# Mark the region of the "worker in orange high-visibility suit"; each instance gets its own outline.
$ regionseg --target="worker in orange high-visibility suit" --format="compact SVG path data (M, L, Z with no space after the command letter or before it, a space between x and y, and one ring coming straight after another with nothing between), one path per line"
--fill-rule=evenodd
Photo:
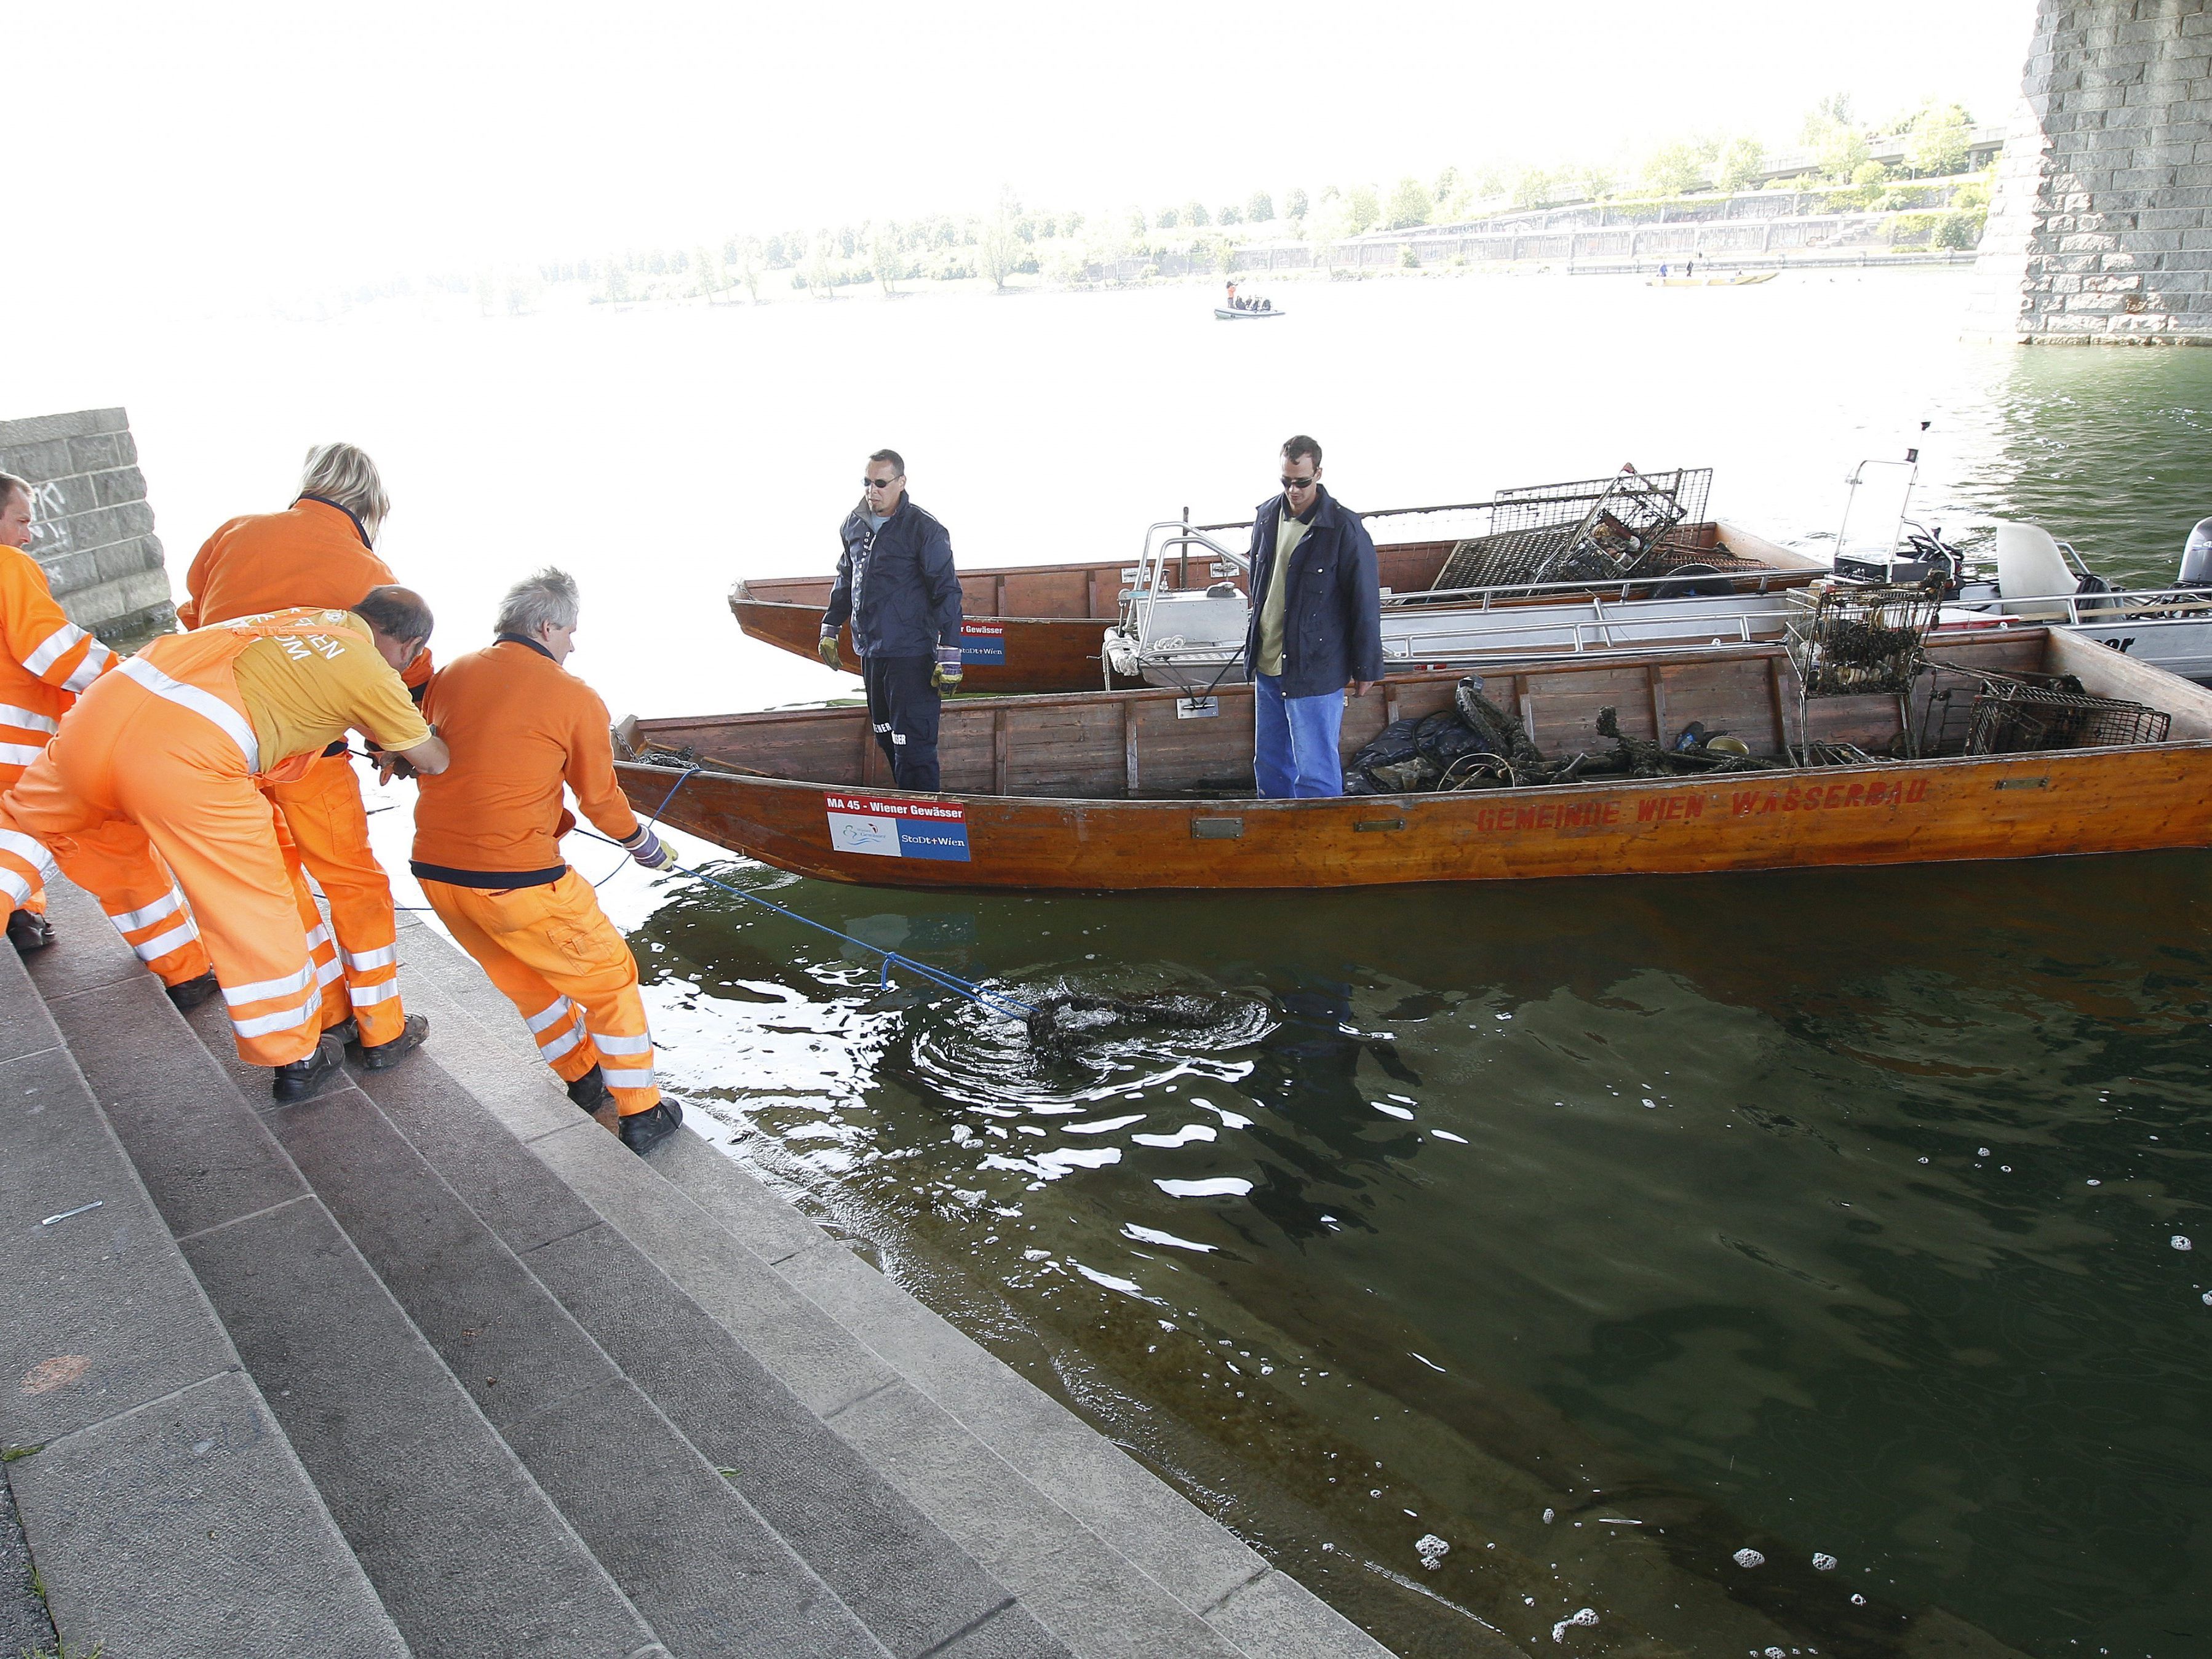
M349 611L298 609L161 637L89 690L15 787L0 797L0 830L37 836L70 877L96 891L150 867L156 852L182 883L212 956L241 1058L275 1071L271 1091L279 1103L304 1099L343 1066L343 1044L320 1033L320 997L262 781L292 776L344 730L357 729L427 774L446 765L446 750L408 696L396 671L419 650L432 628L428 607L407 589L376 588ZM388 1064L423 1041L428 1020L415 1014L400 1036L363 1056L371 1066ZM14 855L0 833L0 871Z
M450 769L420 785L410 866L434 911L522 1016L547 1060L580 1107L596 1112L611 1092L624 1144L642 1154L676 1129L682 1109L659 1094L635 961L626 942L599 908L592 888L562 860L558 840L574 823L561 805L565 782L582 814L648 869L665 868L670 856L627 805L614 775L606 708L588 686L561 667L571 650L578 615L577 588L567 574L549 568L520 582L502 599L493 645L449 662L434 674L423 707L452 750Z
M82 692L118 660L103 643L69 622L50 590L44 571L29 553L34 491L27 481L0 472L0 793L14 787L58 730L59 720ZM180 1007L191 1007L214 993L216 984L190 909L167 870L157 868L94 895L139 958L161 977ZM0 878L15 908L7 917L7 935L21 951L37 950L52 942L42 886L34 884L22 894Z
M324 999L321 1019L325 1030L371 1049L390 1042L405 1028L398 982L395 916L389 879L372 851L357 777L341 738L295 781L264 786L284 822L280 843L294 876L295 903L311 938ZM371 458L350 443L318 445L307 455L297 500L284 512L236 518L216 529L189 567L179 617L187 629L296 607L346 609L371 590L397 580L373 547L389 510L389 499ZM418 702L432 667L425 651L401 675ZM327 926L299 871L303 866L330 903Z

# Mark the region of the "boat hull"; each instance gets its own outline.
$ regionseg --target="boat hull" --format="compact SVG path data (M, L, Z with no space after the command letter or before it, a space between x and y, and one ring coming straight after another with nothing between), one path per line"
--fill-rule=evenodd
M1234 310L1216 307L1214 315L1217 320L1261 320L1286 316L1287 313L1280 310L1265 311Z
M2087 751L1825 770L1774 780L1759 774L1438 795L1374 796L1300 801L1072 801L902 793L696 772L669 797L676 775L666 768L624 763L617 769L634 806L717 844L802 875L861 884L919 888L1099 890L1328 888L1601 876L1685 874L2004 860L2203 847L2212 844L2212 743L2148 751ZM939 836L931 852L904 843L904 826L918 821ZM854 820L877 850L859 850Z
M1035 618L988 617L971 618L963 628L963 690L992 693L1047 693L1139 684L1135 678L1109 675L1101 656L1107 620L1092 618ZM729 604L743 633L810 659L817 654L822 606L751 599L733 593ZM842 661L857 671L859 659L848 626L838 632Z

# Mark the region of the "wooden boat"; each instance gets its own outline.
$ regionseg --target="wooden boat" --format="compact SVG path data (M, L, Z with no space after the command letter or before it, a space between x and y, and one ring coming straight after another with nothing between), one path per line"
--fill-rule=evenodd
M945 793L917 794L890 788L863 710L847 708L623 723L629 752L687 751L702 769L621 761L621 785L637 809L727 848L804 875L875 885L1013 890L1267 889L1881 865L2097 854L2212 845L2212 693L2057 629L2019 628L1942 640L1940 657L1973 672L2072 673L2090 695L2150 705L2172 717L2163 742L1970 757L1949 737L1929 758L1641 781L1626 775L1565 786L1289 801L1250 799L1251 691L1239 685L1202 705L1159 690L948 703L939 736ZM1488 675L1488 695L1521 719L1548 757L1609 750L1595 721L1612 707L1625 733L1667 742L1693 719L1741 737L1756 755L1801 754L1808 738L1881 751L1904 729L1926 730L1935 694L1974 683L1956 671L1920 674L1908 708L1894 696L1802 699L1784 649L1754 646L1665 659L1513 665ZM1347 755L1391 720L1448 707L1455 677L1427 673L1384 682L1347 708L1342 740Z
M1139 581L1148 595L1179 595L1170 611L1188 611L1224 583L1244 602L1245 576L1239 562L1244 525L1153 526L1153 532L1182 532L1163 552L1151 537L1137 563L1107 561L1020 566L962 572L963 678L969 691L1055 694L1146 684L1139 665L1121 672L1103 659L1106 630L1123 620L1124 601ZM1480 502L1463 507L1392 509L1364 515L1377 539L1378 578L1396 606L1428 605L1429 611L1409 636L1431 635L1445 623L1430 591L1460 540L1419 520L1490 507ZM739 580L730 590L728 605L743 633L811 660L817 656L820 620L835 579L825 576ZM1683 548L1720 568L1736 592L1761 593L1803 584L1826 567L1734 526L1708 522L1683 527ZM1547 592L1462 595L1462 605L1500 611L1501 643L1522 654L1534 648L1527 630L1510 628L1535 605L1595 605L1651 592L1649 580L1595 587L1568 583ZM1626 630L1576 629L1569 618L1570 650L1627 642ZM1192 639L1198 619L1162 616L1150 637ZM1212 532L1237 532L1234 552L1218 552L1200 538ZM1417 524L1416 539L1385 542L1392 520ZM1201 685L1217 678L1218 665L1193 659L1192 672ZM847 663L858 661L848 629L840 631L840 648ZM1457 659L1431 653L1406 656L1407 663ZM1229 632L1241 643L1243 624L1233 619Z
M1758 272L1741 272L1701 278L1692 276L1666 276L1646 279L1649 286L1672 288L1737 287L1754 285L1773 281L1778 273L1771 270Z
M1282 317L1289 314L1285 311L1278 309L1262 310L1233 309L1215 307L1213 313L1217 320L1255 320Z

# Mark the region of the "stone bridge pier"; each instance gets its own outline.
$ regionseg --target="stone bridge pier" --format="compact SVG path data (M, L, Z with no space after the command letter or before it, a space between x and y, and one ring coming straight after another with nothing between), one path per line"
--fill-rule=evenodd
M2021 103L2008 137L1978 258L1971 336L2045 343L2212 343L2212 0L2040 0L2023 73Z

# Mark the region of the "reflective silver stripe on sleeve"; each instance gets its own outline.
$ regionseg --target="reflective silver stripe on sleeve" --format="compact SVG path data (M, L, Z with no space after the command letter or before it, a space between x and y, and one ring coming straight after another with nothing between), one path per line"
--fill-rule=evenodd
M63 655L87 636L85 631L65 621L51 634L22 660L24 667L35 677L41 677Z
M64 689L73 693L82 693L104 672L113 659L113 653L94 638L80 665L64 681Z
M125 660L117 670L158 696L202 715L224 731L238 744L250 773L258 773L261 769L258 742L250 724L240 712L210 692L178 683L139 656Z

